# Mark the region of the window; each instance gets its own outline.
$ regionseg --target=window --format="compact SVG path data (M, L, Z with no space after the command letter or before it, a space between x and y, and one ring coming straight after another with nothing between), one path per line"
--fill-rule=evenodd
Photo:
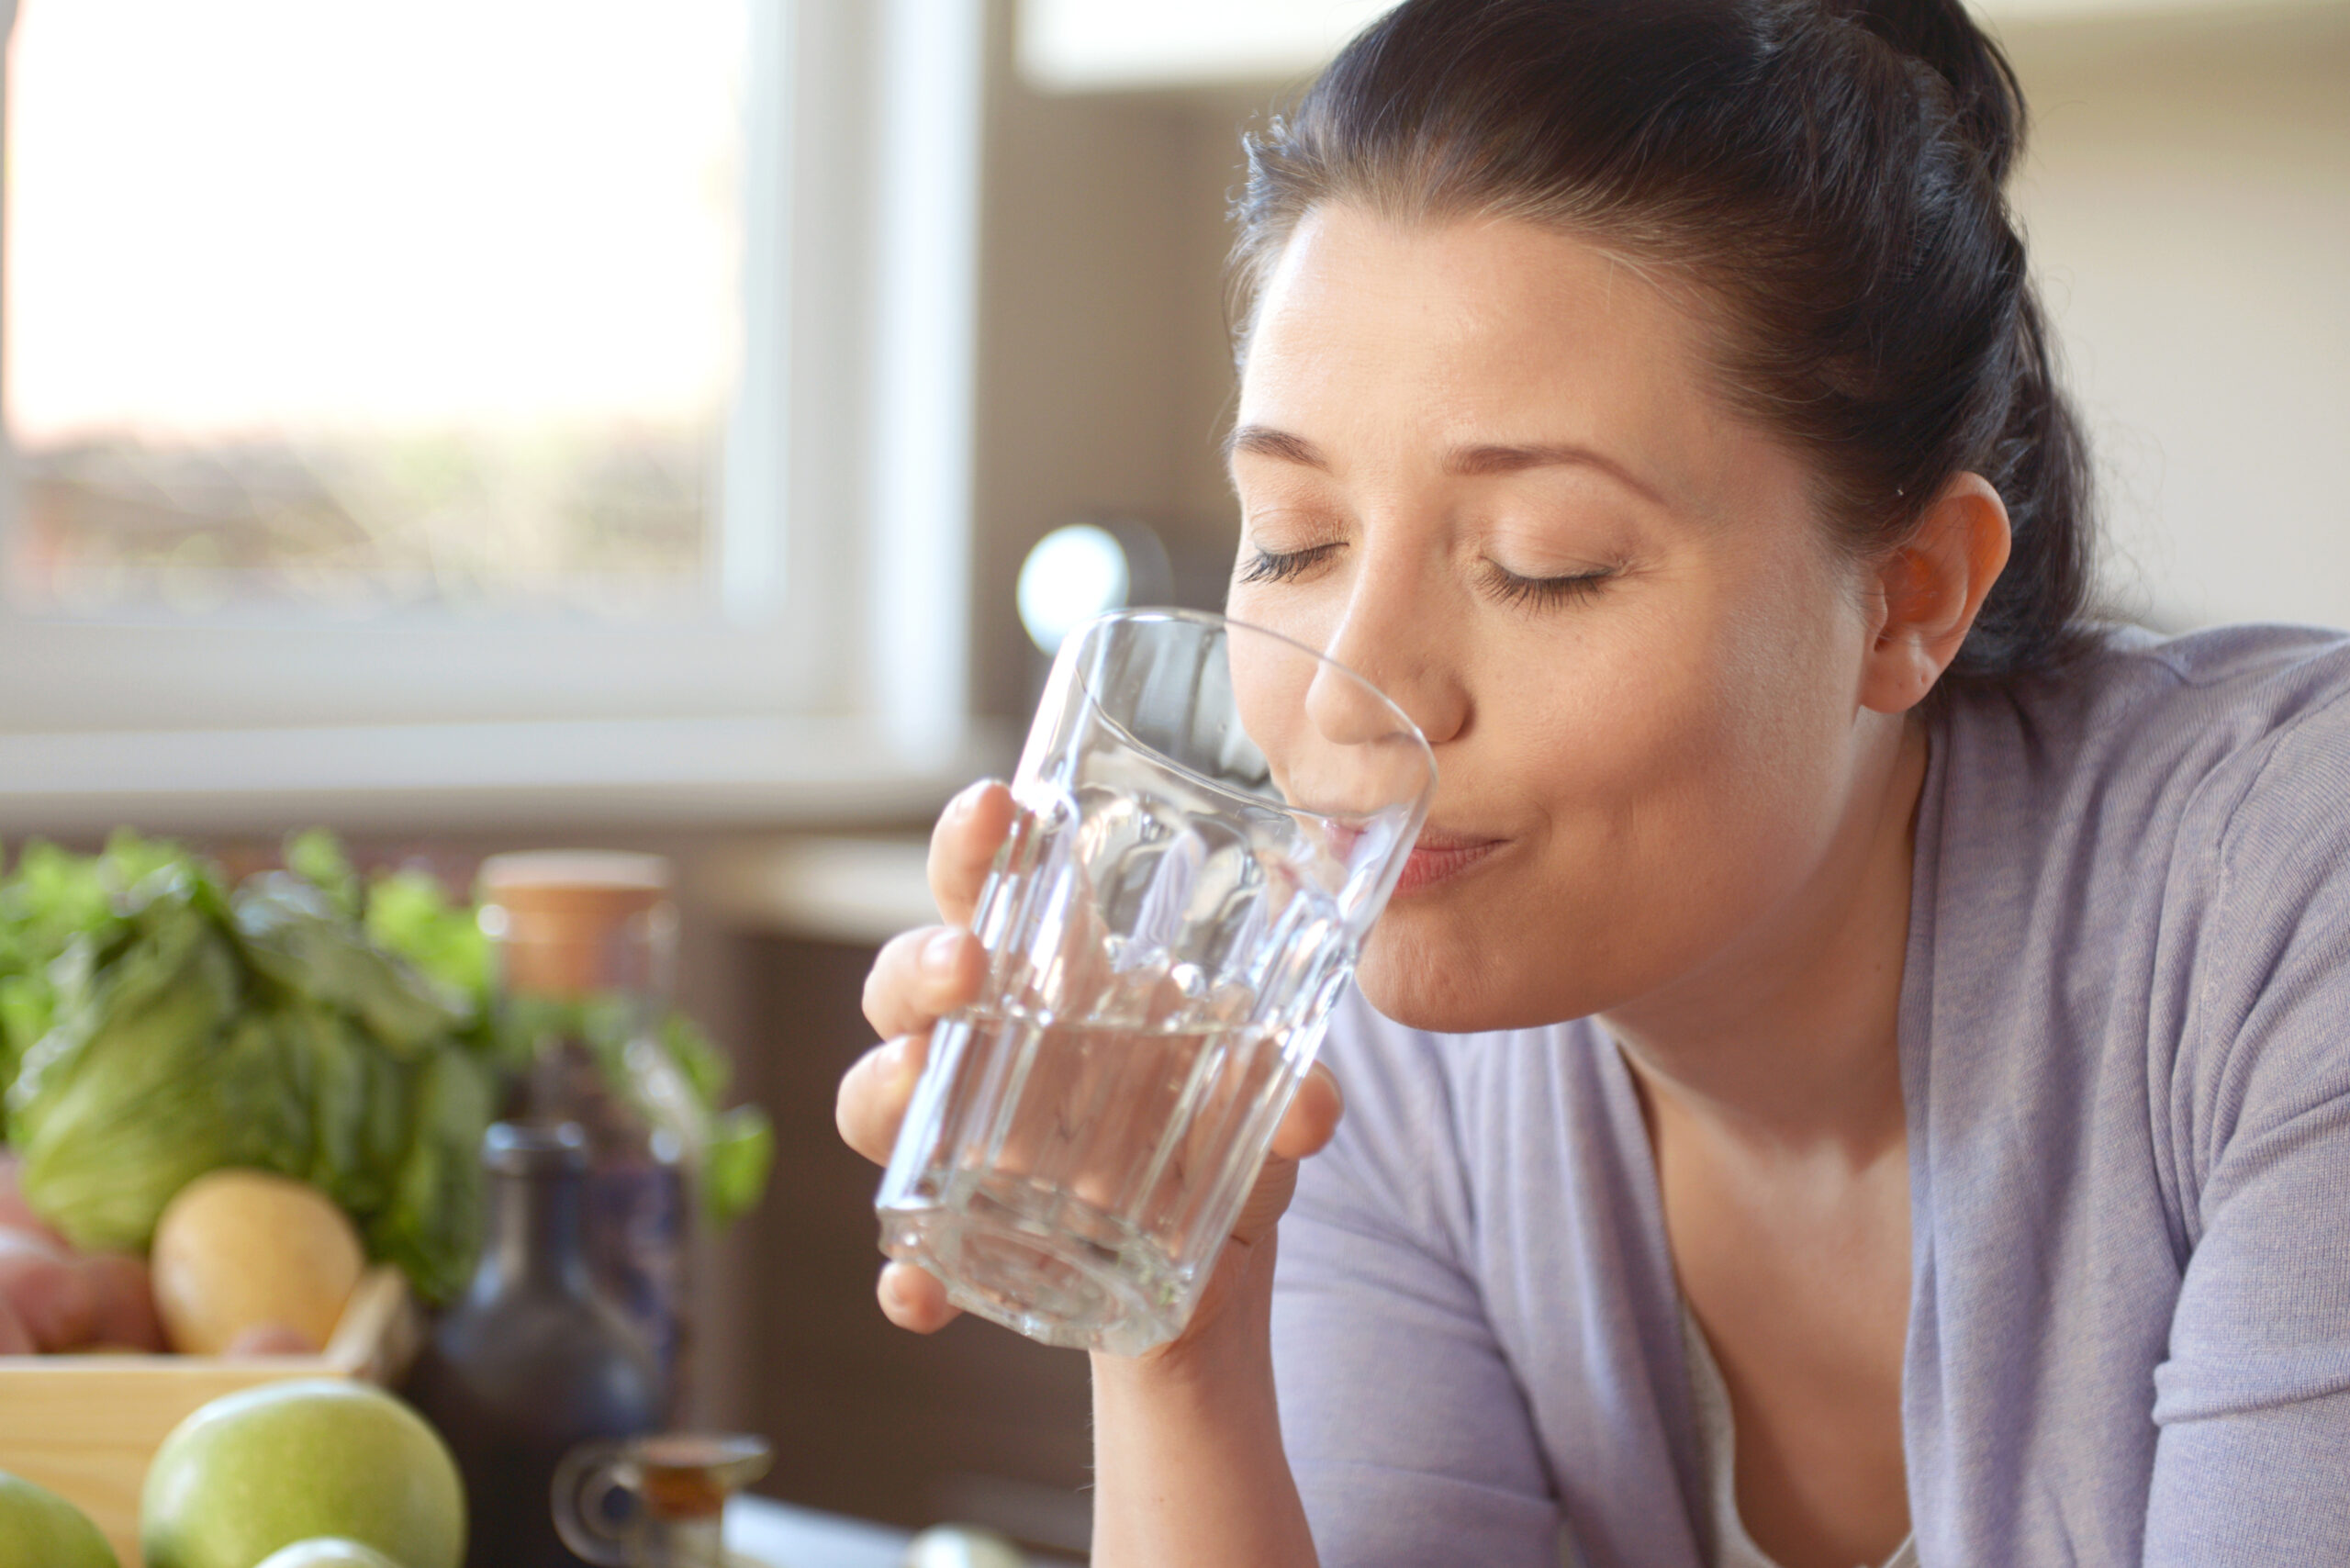
M39 737L73 734L88 767L90 736L528 723L773 722L787 716L856 729L874 757L951 751L959 736L979 54L978 0L20 0L7 61L0 364L7 432L0 480L0 803L42 782L24 770Z
M207 611L275 602L343 616L425 608L495 614L567 607L614 620L689 616L722 569L720 460L742 342L742 99L747 18L740 0L668 0L658 20L554 0L414 0L397 10L291 0L29 0L17 21L8 132L6 398L21 504L6 562L11 597L38 612Z

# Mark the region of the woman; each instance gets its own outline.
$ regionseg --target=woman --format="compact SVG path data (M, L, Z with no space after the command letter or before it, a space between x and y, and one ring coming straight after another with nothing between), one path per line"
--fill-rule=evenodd
M2350 1556L2350 640L2242 628L2171 640L2087 627L2085 468L2002 195L2023 111L2006 62L1951 0L1410 0L1355 41L1252 153L1238 245L1241 388L1230 462L1243 521L1230 612L1328 650L1398 699L1435 746L1441 779L1430 823L1194 1326L1151 1356L1096 1360L1097 1564L1551 1563L1561 1525L1591 1564L2311 1563ZM992 785L950 807L934 841L932 879L948 925L891 943L868 982L867 1014L887 1039L843 1084L844 1135L882 1159L934 1016L972 994L981 957L962 927L1011 806ZM892 1267L879 1286L890 1316L927 1330L949 1315L934 1280Z

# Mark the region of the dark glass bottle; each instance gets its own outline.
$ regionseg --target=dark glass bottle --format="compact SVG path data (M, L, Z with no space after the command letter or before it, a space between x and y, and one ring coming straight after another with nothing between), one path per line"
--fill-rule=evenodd
M689 1263L694 1230L690 1187L679 1137L651 1120L644 1108L690 1092L655 1071L665 1060L649 1041L670 1005L677 914L668 898L669 865L658 857L604 851L554 851L497 855L482 867L483 924L494 938L501 998L512 1025L528 1033L533 1058L516 1108L517 1118L535 1123L576 1122L587 1135L586 1250L597 1284L645 1336L661 1376L666 1415L678 1414L690 1344Z
M556 1465L575 1445L589 1439L625 1438L656 1429L663 1417L660 1383L649 1348L631 1322L595 1289L584 1243L582 1194L588 1162L585 1137L576 1126L534 1127L498 1123L485 1138L484 1158L489 1175L489 1223L486 1248L467 1293L441 1318L409 1377L406 1394L446 1438L464 1478L469 1517L468 1568L574 1568L582 1562L562 1544L553 1522L550 1488Z

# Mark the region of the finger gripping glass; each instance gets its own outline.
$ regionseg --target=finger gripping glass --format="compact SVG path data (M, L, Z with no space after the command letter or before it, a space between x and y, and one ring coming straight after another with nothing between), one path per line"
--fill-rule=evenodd
M1359 677L1279 635L1200 613L1146 610L1102 617L1063 644L1013 784L1019 812L983 891L973 926L990 957L980 1001L940 1022L878 1199L883 1251L933 1271L957 1305L1046 1342L1133 1354L1174 1337L1189 1319L1361 945L1410 853L1434 788L1433 756L1408 716Z

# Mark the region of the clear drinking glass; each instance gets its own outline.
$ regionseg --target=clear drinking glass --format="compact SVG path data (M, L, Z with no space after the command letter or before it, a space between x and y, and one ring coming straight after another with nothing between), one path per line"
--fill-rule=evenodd
M1047 1343L1134 1354L1174 1337L1187 1322L1369 930L1410 855L1436 782L1430 749L1404 712L1359 676L1279 635L1204 613L1155 610L1112 613L1074 633L1060 648L1011 788L1021 809L983 891L973 925L990 958L979 1001L939 1022L877 1201L883 1250L940 1277L956 1305Z

